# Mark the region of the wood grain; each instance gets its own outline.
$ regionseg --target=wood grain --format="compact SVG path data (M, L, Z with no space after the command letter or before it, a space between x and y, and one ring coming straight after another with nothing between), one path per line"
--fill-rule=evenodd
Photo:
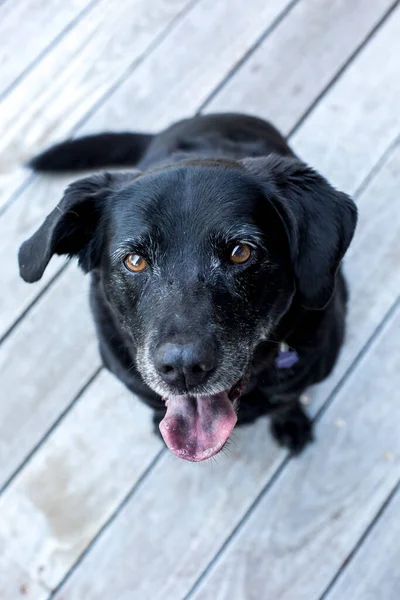
M399 542L400 536L400 492L397 493L374 526L368 537L357 554L344 570L341 576L331 591L323 600L342 600L348 598L352 600L395 600L400 597L400 546ZM400 457L387 453L388 460L398 461Z
M281 463L283 453L268 439L266 421L262 418L254 427L238 430L226 456L219 456L216 462L196 465L178 460L169 453L165 454L133 499L87 556L67 585L56 596L57 600L92 599L128 598L131 592L138 598L159 600L183 598L185 593L197 576L202 567L217 550L220 543L237 519L250 505L256 493Z
M8 559L3 551L0 543L1 554L0 555L0 597L5 600L12 600L28 598L35 600L45 600L48 596L48 590L38 583L31 580L25 571L18 565Z
M32 309L29 319L25 319L13 334L2 346L0 352L0 364L2 399L0 403L0 487L19 465L100 365L91 317L88 309L87 282L77 270L71 270L69 276L59 280L41 302Z
M61 428L57 429L29 462L27 466L0 499L0 545L2 559L22 565L29 580L49 589L53 588L76 560L152 462L163 446L160 439L150 434L150 410L131 395L112 375L103 371L66 417ZM0 577L6 574L0 571Z
M206 112L239 111L257 115L269 120L285 134L287 134L329 83L355 50L381 18L385 11L394 3L390 0L382 0L375 2L336 0L325 2L318 0L308 0L304 2L299 2L281 23L254 52L222 90L206 107Z
M0 338L5 334L15 321L30 305L49 283L54 276L65 263L65 257L54 256L39 283L28 285L21 279L17 262L18 251L21 244L36 231L46 216L50 213L60 200L67 184L77 178L72 176L63 177L49 177L35 178L30 187L22 195L0 218L0 256L3 267L0 271L0 289L8 291L0 295Z
M214 89L273 22L290 4L289 0L252 0L243 11L243 0L202 0L180 20L179 24L131 75L106 103L85 124L81 131L90 132L108 129L111 123L115 129L126 128L154 131L158 131L175 120L191 116ZM128 110L130 117L127 121Z
M306 120L301 128L291 139L294 150L300 152L303 159L328 176L334 185L341 189L351 191L357 188L389 146L399 136L400 126L400 114L398 110L400 103L400 81L397 56L399 46L400 6L398 6L389 19L373 37L370 42ZM325 136L328 122L336 125L330 129L329 137ZM353 168L347 168L350 162Z
M393 393L400 383L400 308L388 322L323 417L318 426L318 443L307 450L300 460L291 462L274 486L265 496L196 592L190 597L194 600L225 600L255 600L264 597L279 600L318 600L321 595L387 497L400 477L400 438L399 434L400 404ZM389 449L397 458L391 462L386 459ZM338 597L353 599L351 595Z
M41 148L61 138L68 136L76 125L140 58L144 56L154 41L171 23L190 0L131 0L118 3L117 10L115 0L99 0L95 10L84 16L75 27L68 32L52 51L39 62L0 104L0 129L2 133L0 140L0 206L4 204L27 178L27 173L20 166Z
M400 146L396 145L384 164L357 200L359 216L356 234L344 261L344 269L349 285L350 297L348 310L346 342L341 352L340 363L342 367L349 367L365 342L372 334L400 294L400 247L399 243L400 229L400 214L396 200L400 183ZM324 401L333 391L338 381L341 370L313 389L310 394L313 401L309 409L314 414L320 409Z
M82 12L93 4L92 0L71 0L67 2L60 0L25 0L20 2L10 1L6 2L0 6L0 69L1 73L0 90L0 97L13 84L52 42L69 27L73 26L74 22L78 20Z

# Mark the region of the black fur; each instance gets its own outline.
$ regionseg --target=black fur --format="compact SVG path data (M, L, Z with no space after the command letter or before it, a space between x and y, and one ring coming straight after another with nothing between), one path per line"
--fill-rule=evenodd
M125 133L108 133L85 136L81 138L68 140L52 147L48 150L33 158L28 164L33 170L45 172L59 172L101 168L106 167L135 166L147 149L153 138L151 134Z
M230 389L247 370L250 376L238 410L239 423L250 422L269 412L273 436L297 454L312 437L312 427L298 400L306 387L323 379L331 372L343 341L347 294L340 264L354 233L357 209L348 196L333 189L323 177L297 159L283 138L268 122L241 115L208 115L179 122L157 136L119 134L87 138L59 145L30 162L39 170L63 170L110 165L137 165L137 171L92 176L73 183L39 230L19 250L21 277L30 282L40 279L53 253L76 256L84 272L91 272L91 302L104 363L126 386L154 408L155 424L162 418L166 410L160 396L177 392L153 370L159 346L167 342L199 344L213 353L213 367L205 380L188 390L191 394L210 394ZM290 369L277 369L274 363L280 341L297 350L300 361ZM230 248L242 240L255 247L248 263L233 266L228 260ZM129 273L122 261L130 251L144 256L150 268L141 273Z

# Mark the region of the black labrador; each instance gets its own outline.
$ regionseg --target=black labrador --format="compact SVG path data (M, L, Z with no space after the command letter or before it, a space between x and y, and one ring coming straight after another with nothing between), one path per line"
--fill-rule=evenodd
M154 421L171 452L188 461L201 461L214 455L222 449L236 423L247 423L268 412L274 437L296 454L312 439L312 425L299 400L306 387L327 377L335 363L344 335L347 289L339 266L352 238L357 220L356 206L348 196L335 190L321 175L298 160L276 128L260 119L237 114L199 116L178 122L160 134L110 133L63 142L32 160L31 167L39 171L60 171L128 165L138 168L123 172L96 174L73 183L36 233L20 247L20 272L25 282L39 281L53 253L76 257L84 273L91 272L91 303L104 365L154 410Z

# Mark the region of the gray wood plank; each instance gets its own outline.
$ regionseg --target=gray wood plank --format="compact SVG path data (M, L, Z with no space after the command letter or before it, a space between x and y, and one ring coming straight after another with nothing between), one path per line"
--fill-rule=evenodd
M132 74L105 104L85 124L80 132L89 132L107 129L112 124L114 128L131 128L140 130L157 131L178 119L192 115L232 68L254 44L263 33L290 4L290 0L253 0L244 7L242 0L203 0L188 13L163 41ZM127 123L127 107L131 116Z
M267 423L263 418L253 428L244 428L237 431L226 455L217 457L216 462L197 465L177 460L169 453L165 453L128 506L104 534L67 584L56 596L57 600L94 599L128 598L133 593L135 598L161 600L176 600L183 597L203 566L215 552L239 514L249 506L254 494L279 465L282 457L280 450L267 439Z
M0 543L0 597L5 600L11 600L29 598L33 600L45 600L48 596L48 590L39 584L30 580L29 575L18 565L7 559Z
M71 270L68 277L60 279L42 301L33 308L29 316L2 345L0 353L0 364L2 399L0 403L0 487L18 466L88 380L100 364L92 321L88 310L87 281L77 270Z
M0 337L1 339L16 320L29 306L48 284L65 263L65 258L56 256L51 261L42 278L38 284L29 286L20 278L17 260L18 250L21 244L36 230L62 197L63 192L67 184L77 178L70 176L62 177L49 177L35 178L32 184L26 191L0 218L0 256L4 266L0 273L0 288L7 292L0 294Z
M0 129L2 133L0 140L0 208L28 177L27 172L20 165L40 149L58 139L70 135L71 131L77 124L93 107L148 50L159 35L163 33L177 16L192 0L185 0L130 0L118 3L117 10L115 0L99 0L96 9L85 15L16 87L0 104ZM14 29L14 35L20 39Z
M329 175L334 185L345 190L353 190L360 184L380 157L399 134L400 126L400 81L398 65L400 18L400 7L398 6L388 21L377 33L359 56L350 66L306 120L301 128L291 139L295 151L301 152L302 158L324 174ZM328 123L335 123L327 138L326 129ZM352 169L347 168L350 160Z
M10 590L12 581L16 590L20 584L19 569L12 576L4 570L8 563L19 565L30 583L37 583L40 594L30 593L29 598L41 597L42 588L53 589L123 500L163 447L161 440L150 434L151 411L137 400L110 374L103 371L66 417L61 428L57 429L29 462L24 470L0 499L0 580L7 577ZM17 596L9 595L10 600Z
M319 435L318 445L309 448L300 460L291 462L273 487L259 504L193 596L193 600L210 599L251 600L266 597L282 600L317 600L377 512L400 477L400 460L388 461L386 455L388 450L400 457L400 439L398 425L400 418L400 403L394 394L399 385L400 363L400 307L389 320L321 420L318 427Z
M0 6L0 69L1 73L0 90L0 96L4 94L7 90L54 40L68 27L72 26L84 10L92 5L92 0L71 0L67 2L63 0L16 0L6 2Z
M325 596L323 600L397 600L400 596L400 491L398 491L385 510L352 561L348 565L337 582L329 593ZM399 462L399 455L394 456L389 459Z
M178 462L167 455L150 475L140 492L126 508L110 530L98 542L57 598L61 600L64 594L71 600L83 597L88 600L98 598L101 589L103 598L122 597L132 589L138 590L138 597L177 600L185 595L234 527L249 508L254 499L270 479L284 459L286 453L278 450L267 433L265 424L262 422L242 435L250 436L240 448L236 458L237 480L235 468L227 474L225 463L221 468L217 465L210 474ZM400 227L400 215L395 204L391 202L393 190L400 184L400 149L377 175L370 195L368 189L359 200L360 211L363 216L354 244L353 256L349 260L362 272L368 270L372 284L364 279L364 285L358 289L358 295L367 297L361 313L355 313L349 322L350 349L342 356L324 396L320 392L311 408L313 413L325 401L331 390L343 376L398 295L400 287L400 273L394 269L391 291L386 295L387 270L381 271L381 266L389 257L396 265ZM326 432L319 427L312 455L328 461L325 445ZM377 237L382 241L377 247L371 244L369 222L375 222ZM154 555L155 540L169 539L167 544L159 544ZM376 188L380 189L381 198L378 204L374 203ZM137 569L129 568L125 558L138 565ZM187 495L191 502L182 501L183 490L188 490ZM214 587L207 598L219 598ZM93 583L94 572L104 574ZM166 488L171 495L165 503ZM134 533L129 536L123 536L128 529ZM372 255L378 251L376 262ZM296 481L292 489L298 489ZM151 514L146 512L150 504ZM282 498L289 493L285 490Z
M341 352L340 364L349 366L361 349L360 336L365 340L369 337L400 294L400 247L399 243L400 213L396 200L400 183L400 146L396 145L381 170L357 199L359 217L356 234L344 261L344 270L349 284L350 298L348 310L348 324L345 344ZM334 389L338 380L336 374L311 390L312 403L310 409L312 414L316 413ZM377 291L376 286L380 281L381 289Z
M207 106L205 112L244 111L270 120L283 132L287 134L329 83L359 45L393 4L393 0L380 0L376 2L337 0L321 2L321 0L306 0L298 3L282 22L249 58L222 90Z

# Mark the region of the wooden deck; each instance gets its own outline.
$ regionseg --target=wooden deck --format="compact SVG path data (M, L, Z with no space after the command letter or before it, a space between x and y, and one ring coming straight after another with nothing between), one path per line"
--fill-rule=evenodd
M390 0L70 0L1 0L0 5L0 272L0 600L81 600L400 600L400 52L400 5ZM196 111L244 111L270 119L288 136L297 153L357 200L361 219L345 266L352 290L346 345L332 377L311 391L309 409L316 421L317 441L299 458L291 459L270 440L265 420L237 432L230 454L210 464L189 464L175 459L151 433L149 411L101 367L87 302L87 279L72 265L55 259L38 285L28 286L19 279L16 263L17 248L58 201L67 178L35 177L21 166L30 155L67 135L110 129L156 130Z

